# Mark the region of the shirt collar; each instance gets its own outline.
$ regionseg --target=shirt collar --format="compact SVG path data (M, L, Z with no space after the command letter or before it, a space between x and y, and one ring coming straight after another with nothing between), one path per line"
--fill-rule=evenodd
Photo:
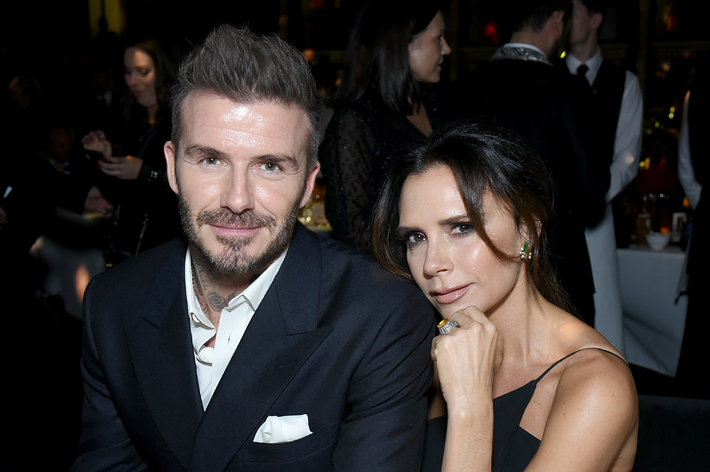
M256 311L274 280L284 261L288 251L288 246L279 257L271 263L267 269L239 295L232 299L224 310L231 311L244 300L250 305L253 311ZM212 324L203 313L194 290L191 257L190 250L188 246L185 261L185 284L186 288L188 313L194 313L199 317L201 322L211 327Z
M551 65L551 63L543 51L534 45L526 43L506 43L496 51L491 59L492 61L509 59L539 62Z
M600 48L597 48L597 53L588 60L589 61L584 62L587 66L589 68L585 75L589 83L593 84L601 66L603 59ZM565 62L571 74L576 74L577 69L583 62L571 54L567 54L565 57Z

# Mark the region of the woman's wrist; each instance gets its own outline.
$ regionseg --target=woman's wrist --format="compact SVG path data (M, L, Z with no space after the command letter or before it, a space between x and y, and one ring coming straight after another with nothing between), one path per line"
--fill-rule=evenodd
M462 395L451 398L447 397L447 414L450 421L454 421L466 423L473 419L474 420L485 418L489 411L492 419L493 403L492 398L488 395Z

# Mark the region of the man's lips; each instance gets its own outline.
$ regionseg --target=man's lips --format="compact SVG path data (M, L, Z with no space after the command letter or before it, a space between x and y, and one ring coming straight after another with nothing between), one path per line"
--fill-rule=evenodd
M470 285L465 285L461 286L453 287L448 287L440 289L429 291L430 295L440 304L449 304L453 303L462 297L469 289Z
M211 224L210 227L212 227L216 234L224 236L233 237L240 237L251 236L260 230L264 226L233 226L227 225Z

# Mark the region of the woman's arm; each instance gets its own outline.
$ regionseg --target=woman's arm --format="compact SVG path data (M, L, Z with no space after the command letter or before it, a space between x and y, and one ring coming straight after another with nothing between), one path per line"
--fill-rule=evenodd
M493 371L498 336L496 327L484 314L475 308L470 307L456 313L452 318L459 324L459 328L454 328L448 335L435 338L432 351L448 413L448 422L442 472L464 472L491 471L493 434L493 401L492 397Z
M525 471L623 471L631 470L635 453L638 422L638 409L637 396L632 376L627 366L613 355L596 350L590 350L572 357L560 378L539 449Z
M334 239L346 242L364 251L369 251L369 223L373 204L370 195L372 161L376 145L374 137L365 120L354 109L340 110L332 117L319 150L319 156L326 185L325 206L327 218L333 230L332 235Z
M128 156L117 157L113 156L104 156L104 158L98 161L98 166L100 170L106 174L125 180L133 180L137 179L141 171L143 164L143 160L137 157L128 155Z
M138 178L143 164L143 160L134 156L126 156L120 157L112 156L112 143L108 141L104 132L100 130L89 132L82 140L83 149L99 152L103 154L103 158L98 161L98 166L101 171L108 175L127 180L133 180Z

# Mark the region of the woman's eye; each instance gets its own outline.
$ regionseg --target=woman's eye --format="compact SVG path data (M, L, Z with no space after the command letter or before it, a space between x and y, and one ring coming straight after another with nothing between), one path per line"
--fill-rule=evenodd
M463 235L471 233L473 230L472 224L468 223L457 223L453 225L452 226L452 233L455 234L459 234Z
M426 240L426 237L421 233L409 233L405 238L405 243L410 247L411 247L417 244Z

